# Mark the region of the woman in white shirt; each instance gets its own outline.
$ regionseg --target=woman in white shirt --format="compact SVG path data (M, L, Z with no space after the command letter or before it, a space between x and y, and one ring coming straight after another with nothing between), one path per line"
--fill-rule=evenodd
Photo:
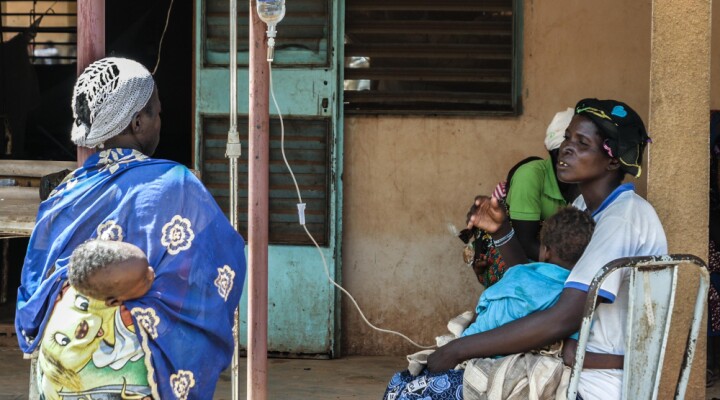
M581 195L573 204L592 215L597 224L590 244L568 278L560 298L554 306L509 323L496 329L458 339L440 348L428 358L428 370L433 373L450 369L468 359L525 352L550 344L568 337L579 329L589 283L600 268L608 262L622 257L667 254L667 242L662 226L652 206L634 192L632 184L621 184L626 174L639 177L642 153L649 139L642 121L635 111L625 104L614 100L584 99L577 103L572 121L567 129L557 162L557 177L562 182L578 184ZM627 308L627 280L623 272L617 272L609 277L602 286L600 293L602 304L598 307L586 350L593 352L619 355L624 354L624 330ZM496 243L501 243L502 256L510 266L525 262L523 250L514 233L505 209L495 199L479 196L471 209L470 227L476 227L491 233ZM579 394L584 399L620 399L622 370L599 370L585 369L581 376Z

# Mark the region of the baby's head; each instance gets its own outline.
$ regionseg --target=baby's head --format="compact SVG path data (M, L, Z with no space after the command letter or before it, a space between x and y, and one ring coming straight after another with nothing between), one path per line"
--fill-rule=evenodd
M540 260L554 263L568 269L572 268L582 255L590 240L596 223L588 213L573 207L564 207L551 217L544 221L540 234Z
M106 306L118 306L125 301L141 297L149 291L155 276L153 268L149 266L147 258L143 251L135 245L124 242L104 240L90 240L77 247L72 253L68 273L68 281L79 293L105 302Z

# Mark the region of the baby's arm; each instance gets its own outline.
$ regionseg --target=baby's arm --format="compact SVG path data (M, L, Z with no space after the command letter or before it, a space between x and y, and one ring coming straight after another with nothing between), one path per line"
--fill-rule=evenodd
M583 364L583 368L594 369L623 369L624 359L624 355L616 355L590 352L586 352ZM563 360L565 364L571 367L574 365L577 346L578 344L577 340L573 339L566 339L563 348Z

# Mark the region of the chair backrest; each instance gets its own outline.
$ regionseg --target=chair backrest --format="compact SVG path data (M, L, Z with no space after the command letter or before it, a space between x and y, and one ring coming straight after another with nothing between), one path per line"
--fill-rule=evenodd
M567 394L569 400L576 399L578 385L584 359L586 345L595 310L597 294L604 280L612 273L619 269L626 268L630 269L628 292L628 316L625 339L625 351L622 399L657 399L676 292L678 269L694 268L699 271L700 280L684 358L675 395L676 400L684 398L708 292L709 284L709 276L705 263L700 259L691 255L668 255L667 256L635 257L619 259L606 264L597 274L589 287L578 344L576 356L576 363L573 368Z

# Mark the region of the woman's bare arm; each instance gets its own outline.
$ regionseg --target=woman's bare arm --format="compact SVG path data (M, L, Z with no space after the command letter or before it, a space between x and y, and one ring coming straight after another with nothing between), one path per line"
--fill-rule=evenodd
M605 354L590 352L586 352L583 364L583 368L596 369L623 369L624 365L624 356L622 355ZM563 360L566 365L571 367L574 366L578 341L574 339L566 339L563 348Z
M539 261L539 250L540 246L539 239L539 234L541 227L540 221L533 221L511 220L513 227L515 231L515 235L518 239L524 251L526 258L533 260Z

